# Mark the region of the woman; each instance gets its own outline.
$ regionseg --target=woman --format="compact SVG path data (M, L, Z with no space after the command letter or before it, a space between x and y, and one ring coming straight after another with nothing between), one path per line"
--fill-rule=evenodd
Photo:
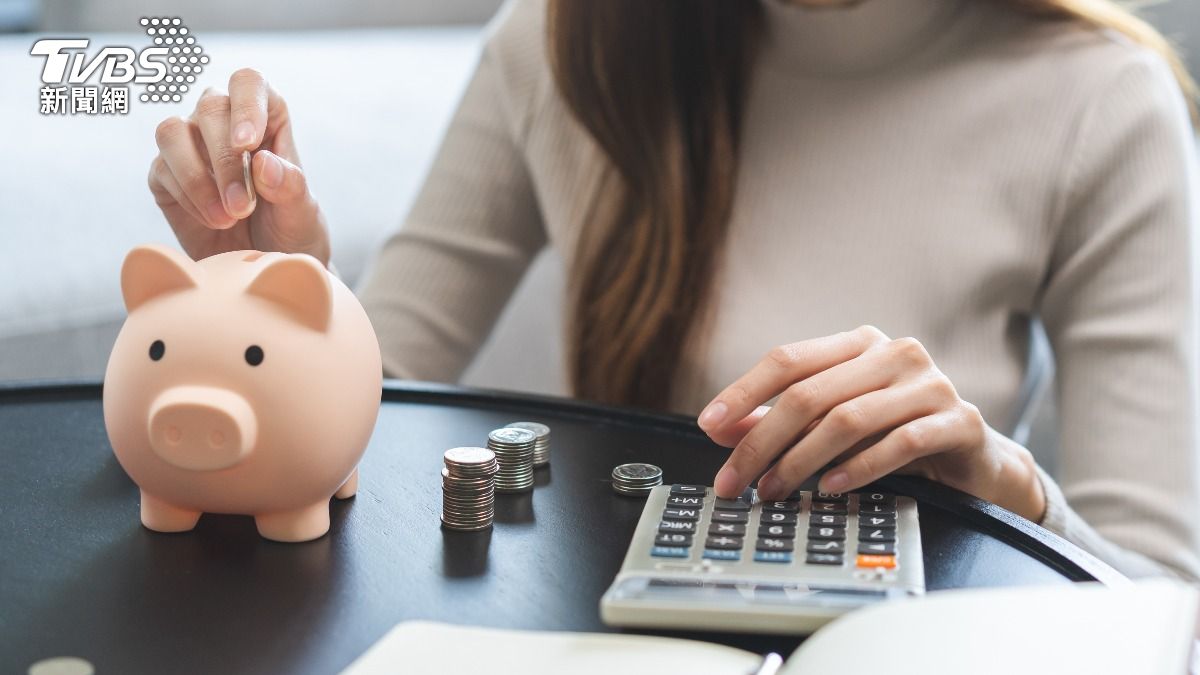
M925 475L997 503L1068 538L1130 575L1200 576L1195 399L1196 366L1189 232L1198 222L1191 188L1197 173L1184 95L1192 83L1156 32L1103 0L741 0L618 1L520 0L499 15L422 192L402 228L380 252L362 295L380 338L388 376L454 380L478 348L532 257L548 242L562 253L570 281L569 366L575 394L588 399L698 413L698 423L714 440L735 449L713 482L719 495L736 494L756 478L765 497L781 496L831 462L819 485L829 491L850 490L895 470ZM255 71L243 69L232 77L228 93L205 92L192 118L163 121L149 185L184 247L195 258L242 247L307 253L329 262L328 229L300 169L285 102ZM1057 362L1063 489L1037 466L1028 450L1006 437L1019 419L1031 321L1044 322ZM241 185L241 150L255 150L252 169L260 201L253 205Z

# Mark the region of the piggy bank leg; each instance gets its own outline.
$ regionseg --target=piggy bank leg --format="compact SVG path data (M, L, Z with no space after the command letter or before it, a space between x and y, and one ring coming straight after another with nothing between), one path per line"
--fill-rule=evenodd
M339 499L347 499L356 495L359 474L357 466L342 486L336 491L334 496Z
M193 530L202 514L198 511L194 511L180 508L163 501L141 490L141 503L140 510L142 524L148 529L160 532L181 532Z
M329 530L329 503L327 499L313 505L292 511L258 515L255 519L257 528L261 536L271 540L283 542L301 542L316 539L324 535Z

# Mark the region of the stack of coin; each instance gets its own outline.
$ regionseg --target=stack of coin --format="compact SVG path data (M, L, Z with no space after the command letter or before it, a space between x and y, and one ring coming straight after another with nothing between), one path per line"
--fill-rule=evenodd
M535 422L514 422L507 425L510 428L517 428L526 429L535 433L537 436L534 447L533 463L535 467L542 467L548 465L550 461L550 429L547 425Z
M442 523L448 529L470 531L481 530L491 526L494 515L494 482L498 467L496 454L489 449L474 447L458 447L447 450L444 454L444 467L441 472L443 485L443 498Z
M646 496L657 486L662 484L662 470L658 467L650 464L640 463L629 463L616 466L612 472L612 485L614 490L620 494L631 496Z
M498 471L495 477L495 491L502 493L516 493L532 491L534 485L533 470L533 452L537 436L534 432L527 429L505 427L489 432L487 447L495 453L498 466Z

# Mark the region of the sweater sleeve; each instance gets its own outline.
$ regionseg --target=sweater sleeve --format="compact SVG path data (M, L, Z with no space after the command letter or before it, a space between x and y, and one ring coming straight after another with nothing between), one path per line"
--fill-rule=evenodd
M1041 471L1049 504L1042 524L1130 576L1172 575L1195 581L1200 575L1200 497L1196 403L1197 374L1192 235L1199 221L1195 190L1198 174L1192 133L1181 94L1164 62L1140 50L1095 95L1079 123L1059 205L1055 245L1039 307L1055 354L1061 431L1059 484Z
M385 376L443 381L456 381L482 344L534 256L547 241L519 136L523 124L523 92L513 91L502 43L529 36L511 35L514 30L527 32L535 27L515 24L528 19L509 5L494 20L476 70L463 95L421 190L401 228L387 241L373 262L359 293L379 337Z

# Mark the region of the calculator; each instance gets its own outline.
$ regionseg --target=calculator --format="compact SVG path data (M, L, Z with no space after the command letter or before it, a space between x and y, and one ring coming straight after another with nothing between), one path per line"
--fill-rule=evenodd
M874 491L843 494L799 490L782 501L761 501L752 487L735 499L719 499L708 486L675 484L656 487L649 495L621 569L601 601L601 618L609 626L805 634L855 608L893 599L924 595L925 585L917 506L912 498Z

